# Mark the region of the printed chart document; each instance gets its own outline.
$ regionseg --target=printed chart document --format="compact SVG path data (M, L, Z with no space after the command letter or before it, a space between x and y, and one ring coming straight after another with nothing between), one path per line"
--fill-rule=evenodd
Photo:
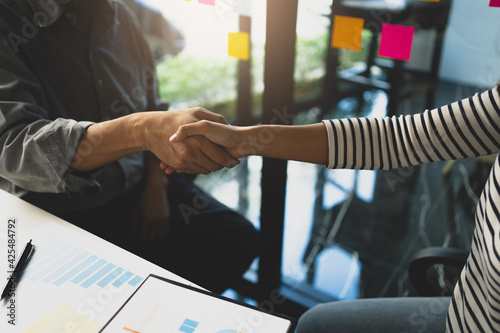
M159 333L163 332L206 333L282 333L293 332L295 324L293 320L284 316L269 314L257 308L190 286L154 275L149 275L122 307L100 332L105 333L115 332L132 333Z
M3 313L0 325L0 332L25 333L52 332L95 333L115 314L150 273L158 274L190 284L189 282L165 270L69 224L48 222L19 237L18 244L25 244L31 238L35 247L35 251L26 269L18 281L14 297L1 303L4 314L9 311L9 302L15 301L15 325L8 324Z

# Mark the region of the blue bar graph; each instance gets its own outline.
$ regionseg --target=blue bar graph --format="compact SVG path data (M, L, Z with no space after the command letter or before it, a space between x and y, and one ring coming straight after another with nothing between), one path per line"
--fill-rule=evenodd
M130 272L126 271L128 272L125 273L115 281L112 285L116 287L120 287L120 286L131 278L134 274Z
M58 277L63 273L67 271L76 265L89 255L89 253L85 251L82 252L72 259L68 261L43 279L43 281L49 283Z
M100 279L106 274L113 269L116 265L109 263L108 264L96 273L90 277L81 284L82 287L87 288L92 285Z
M143 278L139 276L136 276L127 283L132 286L136 286L145 279L143 279Z
M41 268L47 265L47 263L54 259L54 254L64 252L64 248L70 248L70 245L63 241L57 242L50 242L47 248L41 255L37 253L38 260L36 263L32 262L28 265L23 274L21 278L24 278L31 275Z
M32 261L22 276L23 279L27 278L35 282L41 282L50 284L59 287L70 281L84 288L88 288L92 286L105 287L110 284L116 287L120 287L125 283L134 287L144 280L144 278L122 268L117 265L72 245L63 240L51 239L44 244L43 249L34 257L37 259Z
M77 248L72 248L70 251L64 254L58 259L52 262L48 265L44 267L30 278L30 280L35 281L36 281L42 277L56 269L62 264L63 264L69 259L76 255L77 253L81 252L81 250Z
M99 285L97 286L104 287L114 280L124 272L124 269L123 269L119 267L109 274L96 284Z
M86 268L91 264L98 259L98 257L94 255L93 255L89 257L84 261L77 266L72 269L55 281L54 280L54 285L59 286L66 282L70 279L72 278Z
M106 261L102 259L99 259L98 261L81 273L72 280L70 280L74 283L78 284L80 283L89 276L96 271L105 264L106 264Z
M184 324L184 325L196 328L197 327L199 323L195 321L189 319L185 319Z
M179 331L187 333L193 333L195 330L196 329L191 327L185 326L184 325L179 328Z
M55 252L48 254L36 258L40 261L34 262L30 261L30 265L28 265L22 277L23 279L31 276L40 270L45 267L62 253L66 253L68 249L72 248L72 246L63 242L59 242L55 248L50 248ZM36 247L35 250L36 252Z
M183 324L179 329L179 331L187 333L193 333L198 325L199 325L199 323L195 321L189 319L185 319L184 323Z

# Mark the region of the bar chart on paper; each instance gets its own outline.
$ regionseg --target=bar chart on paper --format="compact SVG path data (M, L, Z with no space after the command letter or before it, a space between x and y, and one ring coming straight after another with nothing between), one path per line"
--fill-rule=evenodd
M270 332L277 333L283 333L288 332L292 325L291 320L280 316L270 314L242 303L238 303L207 292L200 289L192 288L158 276L151 273L134 293L102 329L99 333L155 333L159 332L186 333L241 333L245 332L264 333Z
M137 307L136 312L127 317L127 320L122 328L124 332L139 333L148 333L165 332L168 326L171 330L177 328L176 332L187 333L196 333L199 323L198 321L187 318L176 318L176 313L175 308L164 305L151 300L145 300ZM170 320L178 324L168 323Z
M20 275L8 300L1 303L4 320L0 320L0 332L21 332L28 333L51 332L65 332L96 333L103 327L146 279L151 273L188 284L190 282L144 259L35 207L16 197L0 191L2 220L6 221L15 215L17 228L15 238L16 254L31 239L34 247L34 252L24 271ZM7 276L7 257L0 266L0 276ZM0 239L0 244L5 249L6 243ZM6 239L3 234L0 230L0 238ZM7 318L16 324L14 328Z
M59 287L68 284L78 285L83 288L88 288L94 286L102 288L111 285L118 288L126 283L131 286L136 286L145 279L144 278L112 262L80 248L60 239L49 239L46 243L39 246L44 248L43 253L38 253L28 267L22 276L22 280L28 280L32 282L39 282L53 285Z
M21 299L19 304L23 303L23 313L45 313L39 309L45 309L46 316L34 316L23 321L20 330L32 333L41 331L62 332L67 322L55 320L68 313L75 319L71 321L79 326L81 333L96 332L96 327L102 326L117 310L145 279L144 277L153 272L165 274L164 270L105 241L72 226L51 222L47 222L26 236L33 240L35 251L26 269L21 275L17 288L17 294ZM86 330L82 328L89 322L93 322L92 327Z
M157 304L153 304L149 302L145 302L140 307L136 313L129 319L128 323L123 326L123 332L140 333L150 333L164 331L167 321L171 318L175 311L172 309L167 309L163 306ZM196 333L200 323L191 319L184 319L176 332L185 333ZM230 329L226 329L215 332L216 333L242 333L241 331Z

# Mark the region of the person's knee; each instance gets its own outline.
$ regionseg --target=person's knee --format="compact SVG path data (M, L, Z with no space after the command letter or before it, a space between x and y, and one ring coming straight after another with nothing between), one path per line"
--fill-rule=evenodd
M342 332L399 332L403 331L412 332L443 332L445 328L446 313L450 298L433 297L429 298L415 297L402 297L398 298L385 298L363 299L325 303L316 306L307 311L299 320L296 332L301 333L323 332L327 333Z
M306 333L329 332L335 332L334 329L335 326L329 320L333 318L338 318L334 313L337 306L336 302L332 303L321 304L317 305L305 312L299 319L297 327L295 333Z

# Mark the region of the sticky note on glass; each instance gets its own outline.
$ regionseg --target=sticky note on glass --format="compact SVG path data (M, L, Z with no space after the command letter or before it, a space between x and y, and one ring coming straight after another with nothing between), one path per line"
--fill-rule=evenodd
M208 5L215 6L215 0L199 0L200 5L201 4L205 4Z
M500 0L490 0L489 6L492 7L500 7Z
M237 58L241 60L249 60L250 54L250 41L249 34L245 32L237 32L235 33L229 33L228 40L228 55Z
M389 24L382 24L381 38L379 48L379 56L408 61L410 59L414 33L415 29L412 27Z
M362 35L364 24L364 19L339 15L335 15L334 22L331 45L332 47L351 50L360 51L362 46Z

